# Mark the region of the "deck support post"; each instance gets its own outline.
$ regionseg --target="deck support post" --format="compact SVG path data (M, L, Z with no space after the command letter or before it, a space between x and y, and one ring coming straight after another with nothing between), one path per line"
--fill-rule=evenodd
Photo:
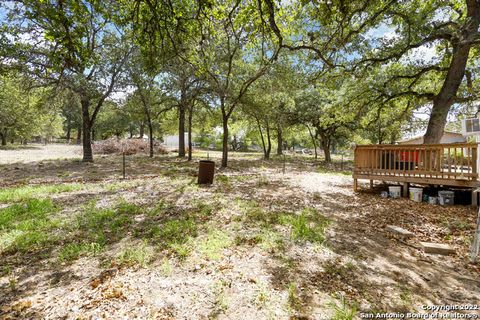
M370 189L373 189L374 185L373 180L370 180Z
M355 193L356 192L358 191L358 179L354 179L353 188Z
M408 197L409 182L408 184L408 182L404 182L403 185L402 189L402 193L403 197L406 197L404 198Z
M478 207L478 193L476 189L472 189L472 206L474 207Z

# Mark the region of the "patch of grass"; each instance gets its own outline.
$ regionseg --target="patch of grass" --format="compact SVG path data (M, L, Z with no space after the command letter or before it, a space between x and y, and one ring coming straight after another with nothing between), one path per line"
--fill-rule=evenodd
M104 246L106 241L113 240L118 240L121 236L127 232L128 228L133 222L133 215L140 213L141 208L134 205L122 202L112 208L98 208L95 206L95 202L91 202L85 206L83 211L77 217L77 228L85 232L81 233L89 242L97 242Z
M104 247L104 245L96 242L86 243L69 243L64 246L60 251L58 256L59 262L69 262L77 259L83 255L91 255L96 256Z
M358 312L358 308L356 304L351 305L347 303L344 297L343 296L340 300L340 304L333 302L330 305L333 310L332 320L351 320L356 319L356 316Z
M128 266L137 266L146 267L152 260L154 255L154 251L152 247L148 246L144 243L133 247L129 247L122 251L117 257L116 261L119 265Z
M263 284L259 283L257 286L257 293L254 302L257 306L257 307L261 309L266 307L270 299L270 296L265 284Z
M269 252L275 252L273 251L284 249L284 244L282 235L274 230L264 228L255 237L260 245L261 248Z
M9 229L17 227L25 226L23 224L33 220L34 224L37 220L40 222L46 219L49 214L55 211L55 206L51 200L41 200L33 199L21 204L15 204L5 208L0 209L0 229Z
M348 262L344 264L338 259L333 259L325 262L323 265L324 272L332 276L340 276L340 278L344 279L352 275L352 274L355 270L355 266L352 262Z
M238 207L241 214L234 219L238 221L243 221L246 225L268 227L274 224L278 223L279 214L275 212L268 212L263 209L257 202L252 200L250 201L241 200L237 200L236 204Z
M189 181L188 186L187 184L183 190L186 193L197 192L200 188L198 184L197 183L197 179L194 178Z
M182 243L186 243L188 236L195 236L197 232L196 224L194 220L190 218L187 219L174 219L166 221L163 225L158 226L154 226L151 230L151 236L154 238L167 244Z
M169 210L173 209L174 206L170 203L164 200L164 199L160 199L162 200L159 200L155 207L150 210L147 211L147 215L152 217L155 216L160 216L167 212Z
M290 282L287 288L288 298L287 296L288 305L289 309L295 310L299 310L301 308L302 302L300 296L298 287L296 283L294 282Z
M227 186L231 186L229 185L231 184L229 176L223 175L217 175L215 178L216 181Z
M153 241L157 243L162 248L167 248L173 251L181 259L185 259L190 253L193 250L191 242L191 238L197 236L197 225L194 219L190 218L185 219L174 219L166 221L163 225L158 225L151 228L149 234Z
M400 292L399 297L401 301L401 309L403 309L406 311L410 309L412 309L411 308L413 301L412 293L410 289L406 286L402 284L399 286Z
M207 217L211 216L214 210L214 206L210 203L204 202L199 202L196 206L196 211L197 211L199 216L204 218Z
M4 265L6 266L0 266L0 277L1 277L12 274L12 267L8 265Z
M18 251L23 252L39 250L45 247L49 244L55 241L56 238L45 233L46 232L33 230L29 231L13 230L0 236L0 252L13 252Z
M170 261L167 257L165 257L162 259L162 263L160 267L161 274L165 276L169 276L171 275L173 271L173 267Z
M224 312L228 309L229 305L229 300L225 292L225 288L229 285L228 284L225 280L220 280L213 284L214 305L214 308L213 313L211 318L215 318L215 315L217 315Z
M85 186L81 184L55 184L53 185L30 185L18 187L6 188L0 191L0 203L17 202L21 202L26 201L32 199L36 199L48 196L48 195L61 193L66 192L70 192L80 190Z
M10 290L11 291L16 291L17 287L17 279L14 277L12 276L8 278L8 287Z
M139 183L138 181L132 180L130 181L122 181L110 182L101 184L101 187L105 190L111 192L115 192L121 190L132 188L138 185Z
M188 241L184 243L174 243L169 245L169 247L177 256L180 260L184 260L190 255L193 250L193 245Z
M233 179L240 182L250 181L252 178L252 176L250 175L235 175L231 177Z
M461 218L457 218L449 219L445 218L442 223L444 227L448 230L449 234L447 235L449 235L456 232L460 232L464 231L469 230L472 228L470 224L467 220Z
M247 202L247 203L241 206L241 211L243 211L246 222L264 222L268 220L268 216L267 216L265 211L255 202Z
M116 206L116 210L117 214L137 215L142 213L142 208L139 206L128 202L124 200L121 200Z
M260 235L253 236L238 234L235 237L234 242L236 246L251 245L257 245L261 240L259 236Z
M256 184L257 187L260 187L269 185L270 183L269 179L264 175L261 175L257 180L255 184Z
M17 150L21 149L22 146L20 145L12 144L8 144L6 145L2 145L0 146L0 150Z
M37 199L32 199L20 204L15 204L6 208L0 209L0 252L31 251L41 249L48 244L54 242L56 238L53 234L52 230L60 226L60 221L51 217L58 209L50 199L41 200Z
M303 210L299 215L289 216L290 215L285 215L282 217L283 223L289 225L291 229L290 235L292 240L300 242L307 241L314 243L323 243L325 240L325 231L330 222L330 220L325 217L321 215L314 209L307 209L309 208Z
M64 177L68 177L70 174L70 172L66 171L65 172L61 172L57 174L57 177L61 178Z
M206 238L199 243L198 248L201 255L211 260L217 260L221 258L222 254L222 250L231 246L233 242L232 238L226 233L222 231L218 230L210 230L208 233Z

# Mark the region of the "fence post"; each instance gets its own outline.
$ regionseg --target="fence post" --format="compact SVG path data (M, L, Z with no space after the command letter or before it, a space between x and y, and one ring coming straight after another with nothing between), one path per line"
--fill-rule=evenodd
M123 159L122 163L123 163L122 169L123 177L124 181L126 178L126 163L125 152L122 153Z

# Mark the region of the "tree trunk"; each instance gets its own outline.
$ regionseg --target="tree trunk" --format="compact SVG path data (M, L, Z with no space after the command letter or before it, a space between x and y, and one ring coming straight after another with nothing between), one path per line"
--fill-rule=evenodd
M149 133L149 157L153 158L154 154L154 149L153 130L153 125L151 119L151 118L148 114L147 119L147 121Z
M325 135L321 135L321 142L322 148L324 152L325 158L325 162L329 163L331 162L330 143L330 138Z
M270 128L268 122L266 124L267 142L267 148L266 152L265 159L270 159L271 148L272 146L271 141Z
M77 133L76 144L79 145L81 144L82 138L82 127L80 124L77 129Z
M223 106L222 108L222 117L223 131L222 152L222 159L221 166L222 168L226 168L228 164L228 116L225 114Z
M71 128L69 124L67 127L66 138L67 145L68 144L70 144L71 136Z
M193 105L189 107L188 122L188 161L191 161L192 159L192 151L193 147L192 138L192 128L193 110Z
M178 156L181 157L185 157L185 116L187 105L187 94L186 89L182 83L180 95L180 101L178 106L179 110L179 115L178 132L179 136L178 151Z
M185 106L182 101L179 105L179 124L178 131L179 137L178 156L181 157L185 157Z
M69 117L67 120L66 136L66 140L67 144L70 144L71 136L71 121Z
M89 110L90 100L84 100L81 102L82 108L82 112L83 134L83 140L82 138L83 146L83 162L93 162L92 142L91 137L92 128L92 124L90 120Z
M314 147L315 160L319 159L318 158L317 146L315 137L312 132L309 126L307 124L307 128L308 130L313 143Z
M279 124L277 127L277 155L282 155L283 153L283 134L282 129Z
M139 138L143 139L144 135L144 131L145 125L144 121L141 121L139 129Z
M256 120L260 135L263 149L264 154L264 158L267 159L267 150L265 140L263 135L262 128L260 122L258 118L255 118Z
M6 146L7 145L7 141L6 130L4 130L1 134L0 132L1 144L2 146Z
M379 122L378 131L378 144L383 144L383 135L380 124Z
M467 0L467 21L464 27L459 30L460 39L453 45L453 54L445 80L439 93L434 97L432 109L426 133L424 137L424 143L428 144L435 143L439 143L442 137L447 119L448 113L451 107L455 102L456 94L464 76L472 41L479 35L478 30L480 23L480 5L478 0Z
M440 143L447 120L448 113L455 100L456 95L464 75L470 49L470 46L463 45L465 46L459 46L453 56L446 78L438 95L434 97L432 109L426 133L424 137L424 143L431 144Z

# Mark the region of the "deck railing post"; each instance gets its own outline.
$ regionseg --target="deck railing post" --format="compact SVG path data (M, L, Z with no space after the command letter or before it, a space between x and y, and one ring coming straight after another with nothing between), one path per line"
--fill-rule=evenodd
M478 169L480 167L479 160L480 162L480 157L478 145L477 143L472 149L472 172L475 176L474 176L477 181L479 176ZM479 141L480 137L477 136L477 142Z

